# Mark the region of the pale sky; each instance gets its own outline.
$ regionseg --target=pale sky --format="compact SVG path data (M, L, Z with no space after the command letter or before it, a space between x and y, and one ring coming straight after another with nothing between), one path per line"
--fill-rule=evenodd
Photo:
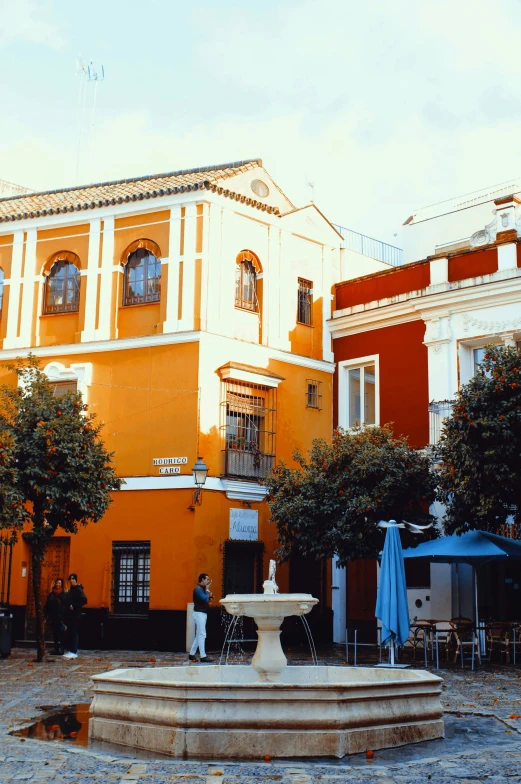
M96 115L88 156L86 138L94 85L89 85L79 181L87 183L258 157L297 206L308 202L312 195L307 183L314 182L314 200L331 221L395 244L401 244L401 224L416 208L520 176L521 108L519 53L521 38L521 0L315 0L246 2L237 0L89 0L80 4L64 0L0 0L0 178L40 190L75 185L78 146L80 77L75 74L78 55L105 68L105 81L98 86Z

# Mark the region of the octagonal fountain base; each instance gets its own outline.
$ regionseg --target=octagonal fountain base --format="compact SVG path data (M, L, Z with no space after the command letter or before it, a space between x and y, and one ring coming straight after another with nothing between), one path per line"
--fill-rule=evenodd
M250 666L189 666L185 667L145 668L118 670L95 676L90 738L184 758L227 758L252 759L265 757L337 757L444 737L444 727L440 699L441 679L425 671L335 667L289 667L284 670L282 683L260 682Z

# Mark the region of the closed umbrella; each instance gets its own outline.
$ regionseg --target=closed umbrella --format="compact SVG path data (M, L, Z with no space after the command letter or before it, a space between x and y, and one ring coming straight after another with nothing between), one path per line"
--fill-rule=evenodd
M391 665L394 665L394 645L402 646L409 637L410 625L406 583L403 555L398 525L388 525L381 561L380 574L375 615L382 622L382 644L390 645L391 657Z

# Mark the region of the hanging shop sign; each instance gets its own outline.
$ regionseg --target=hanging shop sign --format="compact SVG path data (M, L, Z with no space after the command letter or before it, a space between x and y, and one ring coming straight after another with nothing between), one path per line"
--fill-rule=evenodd
M234 539L254 541L258 540L258 511L245 509L232 508L230 511L230 523L229 538Z

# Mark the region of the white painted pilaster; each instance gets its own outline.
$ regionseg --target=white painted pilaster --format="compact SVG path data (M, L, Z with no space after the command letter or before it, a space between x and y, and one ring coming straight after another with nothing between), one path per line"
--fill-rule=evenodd
M178 205L171 207L169 233L169 258L164 260L168 265L168 274L166 291L162 291L162 295L166 295L166 315L163 327L163 333L174 332L179 330L178 318L179 296L179 266L181 223L181 207Z
M429 288L445 284L448 282L448 257L443 257L441 258L431 259L430 264L430 284Z
M20 297L21 276L22 268L24 233L23 231L14 232L12 256L7 321L7 329L6 336L4 340L4 349L17 347L17 338Z
M209 294L208 280L209 270L209 248L210 244L209 229L209 205L204 202L202 217L203 224L202 239L202 250L201 254L197 254L201 261L201 291L200 314L200 329L206 331L208 328L209 306L209 301L211 297Z
M333 252L327 247L323 245L322 249L321 259L322 267L322 358L326 361L334 362L334 354L332 348L332 340L328 322L332 315L332 301L335 296L331 293L333 282L332 278L333 260Z
M195 286L195 257L196 235L196 204L188 204L185 209L184 236L183 274L182 293L182 317L179 323L179 331L189 331L194 329L194 308Z
M81 335L82 342L92 342L95 338L96 311L98 278L99 270L98 266L101 234L101 219L95 219L90 222L90 227L86 276L85 307L84 328Z
M279 318L280 297L281 287L279 284L280 264L280 253L281 231L279 228L270 225L268 239L269 275L265 275L264 282L264 296L267 298L265 310L266 320L263 326L263 332L266 338L266 344L272 347L278 347L279 343L279 329L280 325Z
M451 350L452 334L450 323L450 315L446 314L432 319L426 319L426 330L424 342L428 349L429 401L451 400L457 390L456 362Z
M34 228L27 231L24 269L23 284L22 309L20 323L20 332L17 342L19 347L30 347L32 342L32 332L34 301L34 295L36 279L36 252L37 232Z
M208 249L205 253L205 266L207 278L203 280L203 286L207 288L209 293L207 297L207 330L216 333L220 327L221 305L222 307L221 268L225 262L222 252L222 233L223 211L221 206L212 203L209 207L207 227L208 233Z
M511 270L517 267L517 262L516 243L508 243L510 244L498 245L497 249L498 253L498 271L502 271Z
M112 293L114 262L114 217L108 217L104 219L101 277L98 327L95 331L96 340L108 340L112 337L110 333L111 319L113 318L112 309Z

